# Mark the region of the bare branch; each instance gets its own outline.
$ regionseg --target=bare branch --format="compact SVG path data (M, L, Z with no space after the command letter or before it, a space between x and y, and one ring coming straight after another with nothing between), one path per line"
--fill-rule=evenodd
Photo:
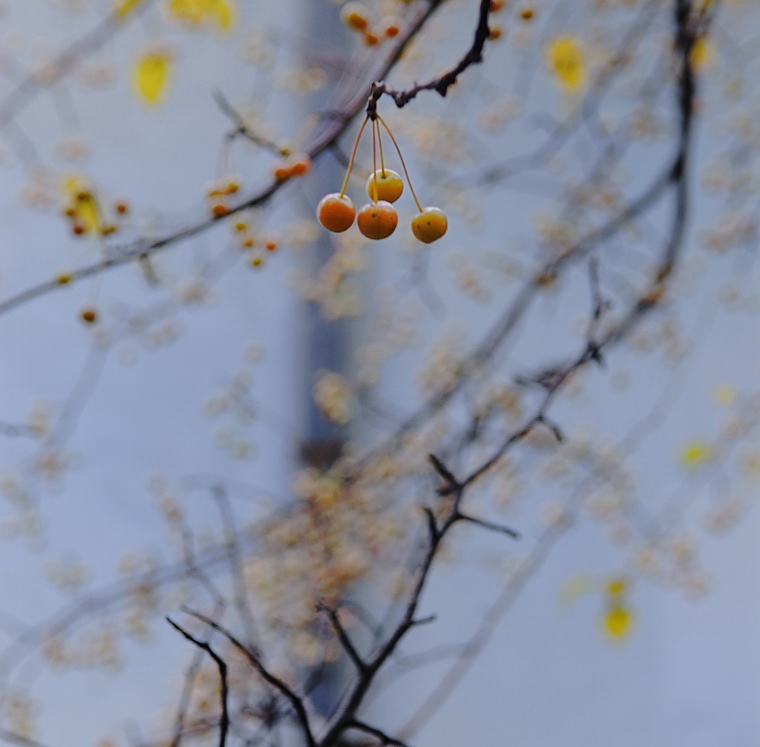
M239 650L243 653L265 682L281 693L290 703L300 724L309 747L315 747L316 743L312 731L308 716L302 698L298 695L282 680L273 674L265 667L257 653L248 648L229 631L213 620L198 612L187 608L182 608L186 613L192 615L223 635Z
M219 747L225 747L229 727L228 696L227 665L225 661L213 650L208 642L201 641L193 636L186 630L172 620L167 616L166 621L187 639L199 648L207 652L217 665L219 671L221 684L220 692L221 706Z
M328 617L344 649L360 673L366 672L367 665L359 654L349 637L339 618L337 611L323 602L319 602L317 608L325 613Z

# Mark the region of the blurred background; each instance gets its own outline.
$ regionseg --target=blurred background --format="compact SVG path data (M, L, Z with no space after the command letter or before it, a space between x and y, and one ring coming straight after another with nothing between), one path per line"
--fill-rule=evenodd
M599 357L568 375L539 425L467 493L472 513L520 532L519 541L469 524L452 530L423 595L421 613L438 619L411 633L372 691L365 717L413 745L674 745L751 747L760 741L760 583L756 502L760 477L756 129L756 8L750 2L602 0L493 3L483 63L469 67L445 98L426 90L401 110L383 96L378 110L398 140L419 200L446 210L450 230L430 246L416 241L407 227L416 211L407 191L399 202L399 229L384 241L324 232L313 217L321 196L340 189L372 80L403 88L449 71L470 47L478 20L478 1L176 0L4 0L0 20L0 493L0 741L24 746L218 744L218 682L164 618L181 619L184 604L224 620L263 650L288 678L315 678L314 711L329 712L350 675L312 609L318 597L350 600L356 639L392 627L424 533L422 505L437 506L428 453L439 454L459 477L474 470L539 407L558 371L634 313ZM241 674L236 744L296 744L299 735L268 726L244 704L265 702L253 675ZM367 490L319 516L336 524L305 530L299 517L335 489L336 461L367 465ZM366 129L347 192L360 207L373 156ZM313 567L304 547L335 532L338 562ZM677 11L689 12L697 38L684 60L677 36ZM695 78L694 111L684 135L684 64ZM303 152L312 153L304 177L275 176ZM680 150L689 153L678 179L668 169ZM314 150L335 124L342 129L333 146ZM384 157L404 173L387 137ZM666 274L662 254L677 245Z

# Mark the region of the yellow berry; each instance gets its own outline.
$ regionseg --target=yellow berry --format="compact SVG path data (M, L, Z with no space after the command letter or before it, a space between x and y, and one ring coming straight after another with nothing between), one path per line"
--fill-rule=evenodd
M70 283L72 279L71 274L67 273L62 273L57 276L56 281L60 285L66 285Z
M324 196L318 205L316 213L318 221L326 230L338 233L343 232L349 229L353 223L356 216L356 211L353 203L346 195L342 195L338 193L333 193Z
M382 200L364 206L358 213L357 222L360 232L366 237L375 240L385 239L394 232L398 223L398 216L397 212L391 203Z
M392 203L396 201L402 194L404 187L403 180L397 172L389 169L379 169L370 175L366 184L366 191L371 200L383 200ZM375 194L375 183L377 186L377 194Z
M533 19L534 15L534 10L530 7L525 7L520 11L520 16L524 21L528 21Z
M413 218L411 225L412 231L417 239L425 243L431 243L442 237L446 233L448 225L447 219L445 213L437 207L425 207L422 211Z

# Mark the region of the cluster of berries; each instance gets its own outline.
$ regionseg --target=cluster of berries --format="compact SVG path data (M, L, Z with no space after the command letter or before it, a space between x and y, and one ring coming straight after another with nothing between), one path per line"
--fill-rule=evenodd
M356 220L360 232L367 238L377 240L386 238L394 232L398 223L398 214L393 204L404 192L404 182L399 174L385 166L381 135L381 128L387 133L396 148L413 198L419 211L410 224L415 238L425 243L430 243L442 237L446 232L448 225L445 213L437 207L422 207L412 186L411 181L397 142L384 120L378 114L366 117L358 133L342 187L340 192L326 195L319 203L316 211L319 223L328 231L339 233L348 230ZM373 170L366 183L366 190L371 202L365 205L357 212L351 199L345 194L353 167L359 143L368 122L371 122L372 132ZM379 153L380 167L377 162Z
M126 202L120 201L113 204L114 221L108 221L104 220L103 210L93 191L85 187L79 187L71 190L69 198L63 209L63 215L69 221L72 234L76 236L84 236L88 234L97 234L103 236L107 236L116 232L119 227L119 220L129 212L129 208Z
M241 187L240 181L237 177L231 176L212 183L208 188L206 194L209 210L213 216L218 217L226 215L229 211L229 198L238 193Z
M395 15L382 18L377 22L373 23L368 9L361 3L353 0L345 4L341 10L340 17L345 26L350 30L361 34L365 45L373 47L379 44L382 40L396 37L400 31L399 21Z

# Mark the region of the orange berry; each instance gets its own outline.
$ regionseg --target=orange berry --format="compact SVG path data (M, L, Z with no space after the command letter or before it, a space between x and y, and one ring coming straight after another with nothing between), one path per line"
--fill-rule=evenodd
M521 19L527 21L532 20L534 16L534 11L531 7L526 7L521 10L520 15Z
M417 239L425 243L431 243L442 237L446 233L448 225L447 219L445 213L437 207L426 207L413 218L411 225L412 231Z
M343 232L349 229L353 223L356 216L356 211L353 202L345 195L341 195L337 192L324 196L318 205L316 213L318 221L326 230L338 233Z
M357 222L360 232L366 237L375 240L385 239L394 232L398 223L398 213L390 202L381 200L364 206L358 213Z
M505 0L491 0L490 9L491 13L495 13L500 11L504 8L506 4Z
M233 179L229 179L224 188L224 192L227 194L234 194L238 192L240 188L240 183Z
M372 201L382 200L393 203L402 195L404 187L403 180L397 172L389 169L379 169L368 177L366 184L366 191ZM377 192L375 195L375 183Z
M253 238L249 237L245 239L244 239L241 245L245 248L252 248L255 244L255 242Z
M81 311L80 316L83 321L88 324L94 324L97 320L97 312L91 308L87 308Z
M289 161L290 165L291 175L296 176L301 176L309 173L311 166L311 159L309 155L305 153L299 153L290 157Z
M364 34L363 39L366 46L371 47L376 46L379 42L379 37L374 33L370 31L365 31Z
M77 213L76 209L73 207L69 207L65 209L64 214L66 217L72 219L76 217Z
M503 30L499 27L494 27L490 29L489 37L488 37L490 41L495 41L503 36Z
M278 248L278 244L276 240L272 239L270 239L265 242L265 247L268 251L272 252L276 250Z
M127 203L122 201L116 203L115 208L118 214L123 215L129 211L129 207Z
M211 207L211 211L214 216L218 217L226 215L229 211L228 207L222 203L214 203Z
M380 24L384 34L388 38L395 38L400 32L400 28L397 20L393 17L388 17L381 19Z
M72 224L72 231L75 235L80 236L82 235L87 231L84 225L78 223Z
M368 27L368 18L369 12L365 6L358 2L349 2L341 8L340 17L341 20L350 30L362 32Z
M273 175L276 180L280 181L284 181L288 179L293 175L291 167L288 161L279 162L279 164L274 167L273 171Z

